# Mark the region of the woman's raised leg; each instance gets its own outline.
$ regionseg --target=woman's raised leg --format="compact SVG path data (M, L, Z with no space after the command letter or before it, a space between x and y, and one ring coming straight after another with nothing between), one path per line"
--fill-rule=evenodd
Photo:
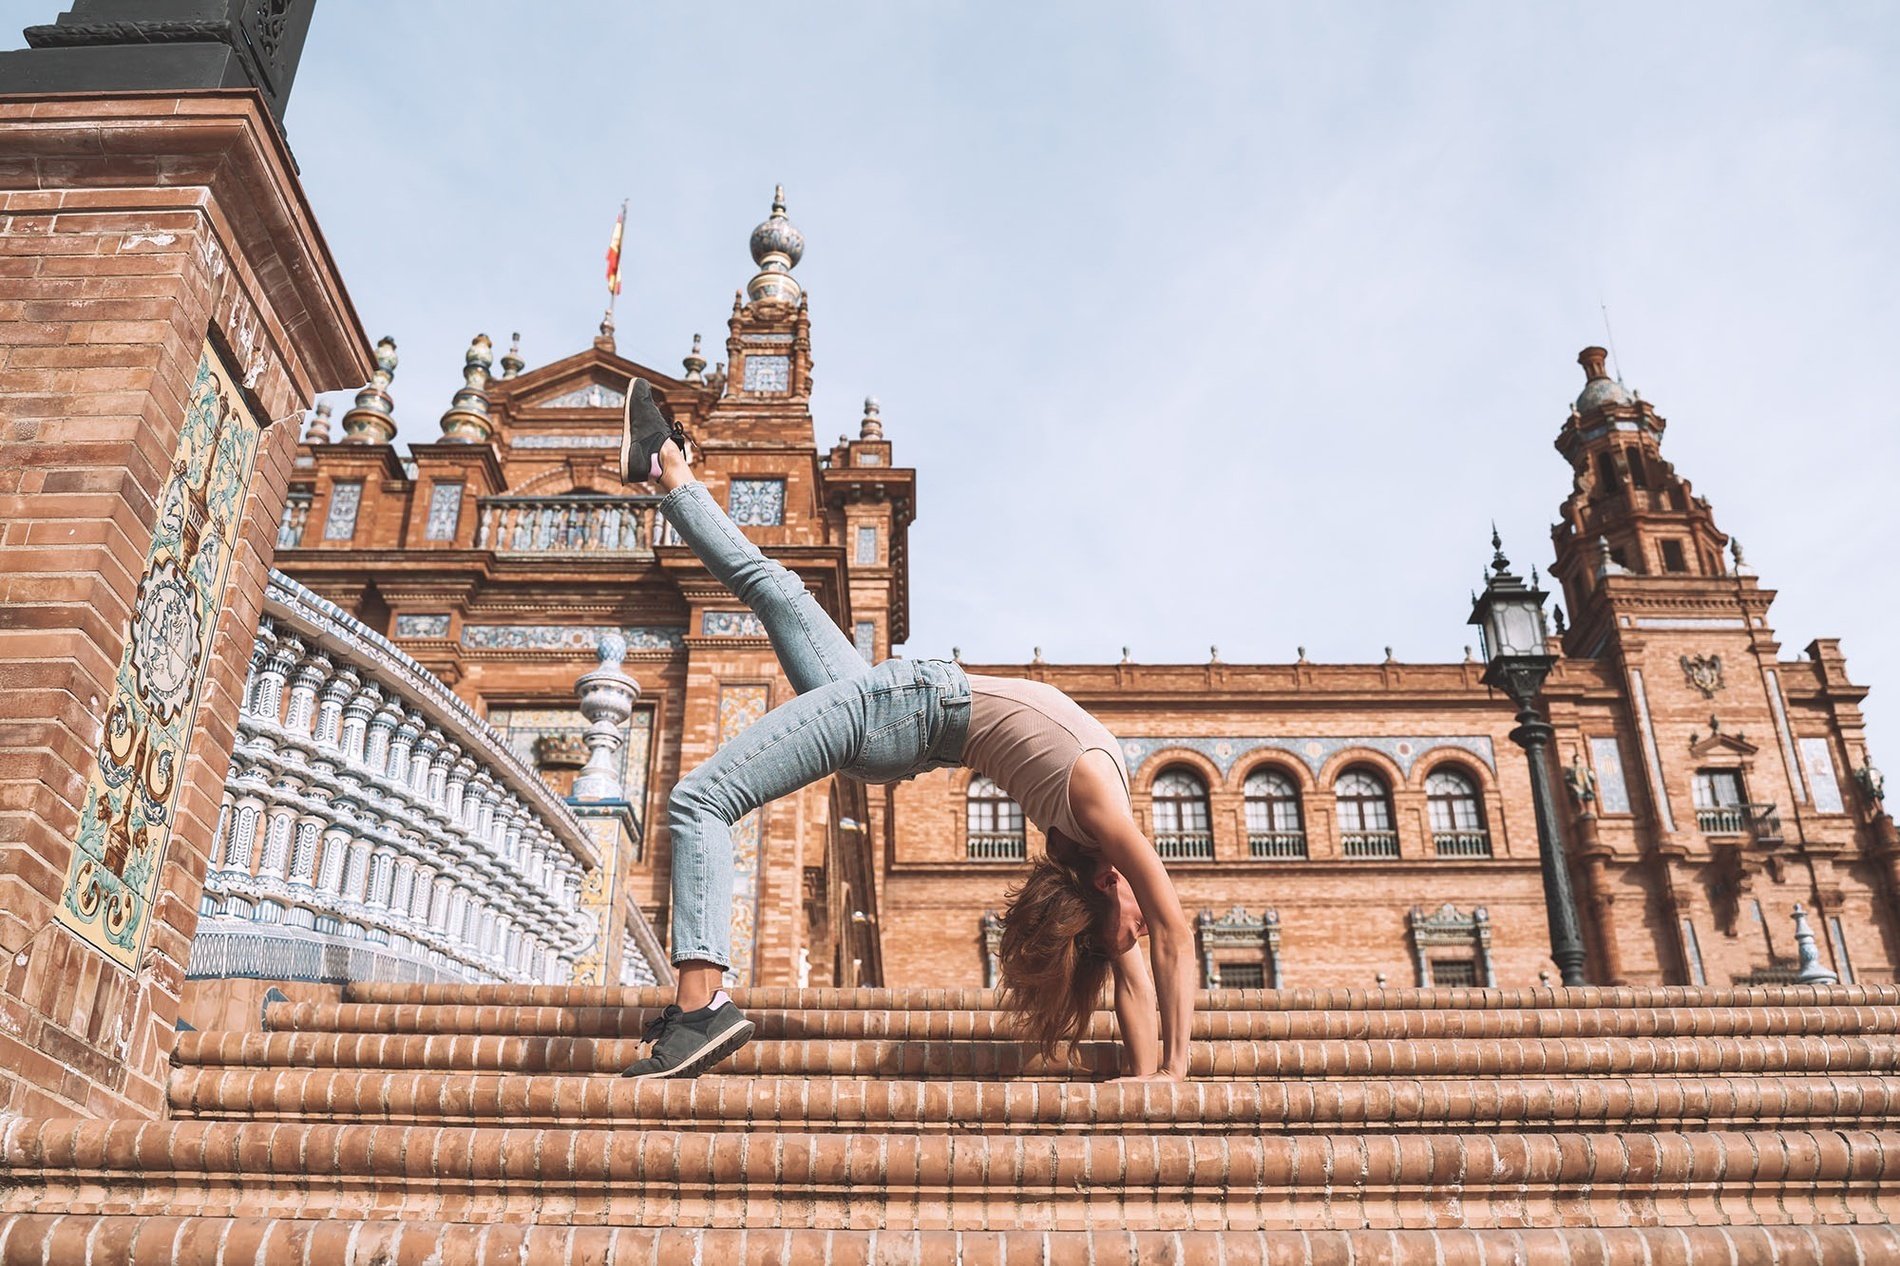
M669 440L660 452L661 484L668 492L660 507L679 535L720 582L761 619L779 662L795 690L802 694L822 685L863 674L870 668L853 643L827 615L796 574L764 555L731 521L704 486L696 481L676 446Z

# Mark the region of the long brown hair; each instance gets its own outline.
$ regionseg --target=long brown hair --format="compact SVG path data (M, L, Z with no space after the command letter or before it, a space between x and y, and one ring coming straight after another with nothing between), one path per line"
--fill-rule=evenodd
M1023 1036L1047 1058L1062 1044L1081 1040L1112 968L1102 935L1114 915L1114 899L1092 882L1096 859L1058 833L1050 832L1048 855L1036 858L1026 879L1008 893L998 954L1003 1008L1014 1013Z

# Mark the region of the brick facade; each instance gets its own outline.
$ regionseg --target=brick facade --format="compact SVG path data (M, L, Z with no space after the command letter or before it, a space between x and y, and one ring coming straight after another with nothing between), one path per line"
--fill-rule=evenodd
M272 421L298 415L310 394L358 380L369 368L353 315L275 128L251 92L0 99L0 429L0 948L6 956L0 995L0 1111L157 1114L209 841L217 818L240 692L296 436ZM174 704L192 704L194 723L178 753L143 745L146 808L117 817L128 849L109 849L103 872L74 854L89 791L115 742L145 743L149 727L108 724L123 660L150 667L127 647L136 624L161 608L140 606L141 581L157 577L168 497L213 484L211 459L195 452L185 433L203 368L224 386L230 446L242 429L257 437L242 466L229 464L222 507L203 523L204 500L180 502L191 543L214 547L176 558L210 623L204 652L181 643ZM105 954L76 931L102 892L110 895L122 948Z
M603 629L625 629L630 647L624 666L640 687L635 724L652 737L632 758L626 777L641 840L622 892L666 936L670 903L666 794L683 771L706 759L751 717L792 695L758 623L668 532L654 509L658 488L621 485L614 470L623 394L631 377L644 377L700 445L699 476L755 542L800 575L845 630L864 626L873 657L908 635L904 553L915 472L894 467L873 403L857 438L821 454L812 440L810 315L795 284L754 237L759 274L732 308L724 363L709 375L696 347L677 378L620 356L608 325L585 351L530 370L511 349L496 372L486 336L471 343L464 388L444 404L442 442L414 445L406 462L389 443L388 400L402 400L401 372L343 416L339 442L306 442L290 477L302 524L280 539L276 565L383 631L524 743L576 727L573 690ZM735 831L739 854L734 976L740 981L843 983L880 979L874 925L852 921L845 895L874 884L863 790L834 781L768 806ZM559 745L542 749L543 775L560 785ZM403 400L403 417L425 405ZM779 209L760 232L785 221Z
M811 443L809 321L805 307L740 301L727 338L732 374L674 378L622 359L605 336L591 350L533 371L482 379L490 443L417 445L410 470L385 445L346 443L307 446L293 478L309 496L308 525L281 565L386 628L430 630L404 644L472 700L493 708L562 708L598 625L660 631L629 658L652 718L638 811L646 833L634 899L663 929L668 895L664 799L673 782L730 736L721 711L747 690L776 705L789 691L756 627L685 551L663 542L620 555L483 536L503 498L616 496L609 444L627 375L646 376L702 441L707 486L748 523L747 534L800 573L847 630L865 625L876 657L908 635L906 534L916 474L896 466L873 401L858 436L820 455ZM1728 556L1711 510L1660 456L1661 417L1609 379L1586 351L1586 390L1557 442L1576 474L1551 568L1571 616L1544 697L1566 783L1559 807L1595 982L1672 983L1778 980L1792 972L1792 906L1809 911L1826 958L1845 979L1891 980L1896 959L1892 827L1853 773L1867 766L1858 700L1832 641L1785 661L1767 619L1773 593ZM1262 928L1251 949L1227 934L1206 955L1209 973L1299 985L1416 985L1430 976L1532 985L1552 973L1529 775L1508 699L1484 686L1481 662L1447 664L982 665L977 671L1044 679L1073 695L1127 744L1137 816L1154 832L1153 781L1167 771L1189 772L1204 789L1208 839L1168 859L1190 910ZM759 814L756 879L736 916L754 955L741 974L759 983L842 982L953 986L986 983L984 913L1000 909L1017 864L978 855L966 832L967 771L940 771L895 788L816 787ZM1342 842L1336 785L1350 770L1367 772L1388 790L1391 837ZM1269 770L1295 789L1299 841L1250 838L1246 786ZM1470 832L1434 830L1430 791L1448 772L1467 786ZM326 509L340 483L362 487L352 536L324 540ZM461 485L455 540L426 539L434 487ZM782 390L746 392L744 358L762 352L788 359ZM1698 815L1698 773L1738 789L1737 808ZM537 624L543 650L507 643L510 631Z

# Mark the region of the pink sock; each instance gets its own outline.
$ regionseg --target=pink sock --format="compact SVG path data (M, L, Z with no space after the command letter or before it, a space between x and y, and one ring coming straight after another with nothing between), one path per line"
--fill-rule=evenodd
M660 478L662 472L660 458L656 452L651 458L648 479L657 482Z

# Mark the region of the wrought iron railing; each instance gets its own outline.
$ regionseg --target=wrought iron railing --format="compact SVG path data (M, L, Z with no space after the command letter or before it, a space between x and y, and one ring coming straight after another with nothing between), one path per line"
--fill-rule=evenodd
M987 861L1019 861L1026 859L1026 839L1022 832L969 832L966 837L966 855L968 859Z
M1696 811L1698 828L1704 835L1749 837L1765 844L1780 843L1783 837L1777 807L1771 804L1746 803L1700 808Z
M1304 859L1308 857L1306 838L1303 831L1253 831L1248 834L1249 852L1251 857L1259 859Z
M616 497L567 495L551 497L503 496L483 498L479 503L475 548L510 553L649 553L656 544L670 543L670 530L658 512L659 496Z
M1348 831L1341 834L1342 855L1347 858L1396 858L1400 856L1398 835L1396 831L1381 830L1377 831Z
M1470 857L1487 858L1493 855L1487 830L1467 830L1463 831L1437 831L1433 833L1434 850L1437 855L1443 857Z

